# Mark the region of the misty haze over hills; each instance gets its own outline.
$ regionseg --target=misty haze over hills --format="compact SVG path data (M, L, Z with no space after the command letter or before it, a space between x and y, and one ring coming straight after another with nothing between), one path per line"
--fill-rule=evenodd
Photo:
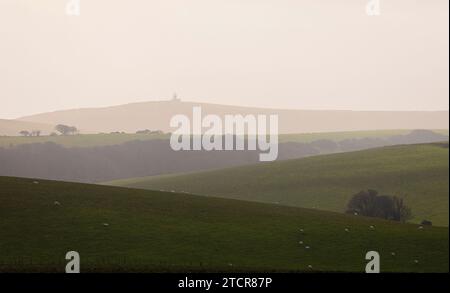
M168 140L155 139L147 141L136 140L117 145L67 148L54 143L36 143L19 145L8 148L0 148L0 176L14 176L85 182L98 182L118 179L215 169L252 164L258 163L259 151L172 151ZM316 140L309 143L286 142L279 145L279 160L285 160L341 152L346 152L399 144L409 144L448 141L448 136L439 134L426 130L416 130L408 134L379 138L355 138L336 141L325 139Z
M223 287L273 289L292 287L280 273L293 275L293 283L305 288L300 272L317 285L337 283L310 279L311 273L449 273L449 0L321 0L92 0L0 0L0 273L151 273L144 280L146 287L158 287L150 275L156 275L163 287L207 290ZM361 288L345 276L342 282L346 289ZM241 274L243 278L225 278L219 283L220 275ZM268 273L270 278L244 277L244 273L263 275ZM402 278L398 284L414 287L415 283ZM175 277L161 278L159 274L175 273ZM434 277L429 287L441 286ZM427 285L421 277L410 278Z
M202 103L184 102L173 100L171 101L145 102L100 108L75 109L51 112L22 117L15 121L23 121L53 125L60 124L74 125L83 132L108 132L121 131L133 133L143 129L161 130L167 132L173 131L169 126L170 119L175 115L182 114L192 117L192 107L197 106L202 106L202 115L215 114L222 117L227 114L236 115L259 114L264 115L279 114L279 133L331 132L340 131L372 130L383 129L447 129L449 122L449 111L353 111L331 110L297 110L254 108Z
M448 20L449 0L419 1L402 0L384 1L380 17L369 17L365 11L368 0L325 1L303 0L219 0L158 0L114 1L108 0L82 1L81 16L73 17L66 14L64 0L1 0L0 5L0 22L2 41L0 60L1 100L0 117L10 119L31 114L64 109L126 104L137 100L161 98L175 91L196 102L291 109L378 110L448 110L449 80L449 40Z

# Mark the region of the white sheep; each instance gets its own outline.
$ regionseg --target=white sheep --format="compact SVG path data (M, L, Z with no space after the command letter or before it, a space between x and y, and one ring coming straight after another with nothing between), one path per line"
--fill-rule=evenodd
M298 230L302 233L305 231L302 229Z
M419 226L418 229L421 230L425 227L422 226Z
M299 244L303 244L303 241L299 241Z
M345 232L349 232L349 229L347 228L345 228Z
M305 249L310 249L310 246L305 246Z
M372 230L376 229L375 228L372 224L369 228Z
M109 225L109 223L103 223L103 224L104 227L108 227Z
M391 255L394 256L397 254L395 252L391 252Z
M312 265L308 265L308 268L311 269L314 267Z
M419 262L416 258L414 261L415 264L418 264Z
M33 181L33 184L39 184L39 182L37 181Z
M54 205L59 206L61 205L59 201L54 201Z

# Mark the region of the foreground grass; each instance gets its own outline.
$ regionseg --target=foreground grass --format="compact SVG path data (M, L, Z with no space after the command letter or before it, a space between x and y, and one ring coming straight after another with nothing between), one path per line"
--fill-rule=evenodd
M433 221L434 225L448 226L449 216L449 154L448 143L388 147L347 153L320 156L212 171L196 173L121 180L107 183L113 185L147 189L184 191L190 193L280 204L340 212L344 212L348 201L354 193L367 189L377 189L380 193L395 195L405 198L407 205L411 207L414 217L411 221L417 223L425 219Z
M448 229L436 227L420 229L415 225L398 223L306 209L234 200L103 186L4 177L0 177L0 271L63 271L65 266L64 256L67 251L74 250L80 252L82 271L128 271L132 272L211 271L329 271L363 272L365 267L365 252L376 249L381 255L381 269L385 272L448 272ZM62 205L55 205L56 200ZM375 229L368 229L373 224Z

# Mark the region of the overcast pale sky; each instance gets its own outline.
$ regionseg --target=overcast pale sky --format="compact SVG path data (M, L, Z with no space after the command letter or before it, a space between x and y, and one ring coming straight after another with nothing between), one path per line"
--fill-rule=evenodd
M368 0L98 0L81 0L81 16L68 16L64 8L69 0L0 0L0 118L14 118L23 115L68 108L106 106L138 101L167 99L176 91L183 100L266 107L311 109L398 110L448 110L449 78L448 0L381 0L381 16L368 16L364 10Z

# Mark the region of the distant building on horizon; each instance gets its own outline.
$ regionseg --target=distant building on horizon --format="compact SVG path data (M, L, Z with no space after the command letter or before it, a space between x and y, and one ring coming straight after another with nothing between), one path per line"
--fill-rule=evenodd
M179 99L177 93L174 93L173 98L172 96L171 102L181 102L181 101L180 97Z

